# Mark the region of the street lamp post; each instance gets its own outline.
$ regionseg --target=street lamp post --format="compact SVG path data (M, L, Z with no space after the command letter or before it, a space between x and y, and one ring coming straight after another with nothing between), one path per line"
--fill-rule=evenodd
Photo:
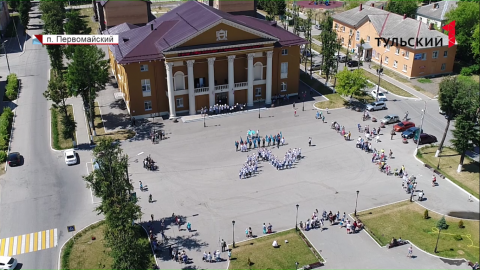
M358 198L359 192L357 189L356 193L357 197L356 195L356 201L354 215L356 218L357 214L357 208Z
M295 225L296 231L298 231L298 210L299 206L300 205L296 204L296 227Z
M233 231L233 242L232 247L235 248L234 232L234 228L235 222L236 221L232 220L232 224L233 228L232 233Z
M425 100L424 102L424 109L421 111L423 112L421 120L421 125L419 130L418 133L417 143L415 151L415 155L417 154L419 146L420 138L421 132L422 134L422 129L425 115L426 111L426 106L427 104Z
M347 51L345 63L345 67L347 66L349 51L349 47L351 42L351 38L354 36L351 34L349 34L349 37L347 47Z
M204 126L205 127L206 127L205 118L206 110L207 112L206 108L202 108L201 111L202 116L203 114L203 118L204 122L203 120Z
M5 46L5 43L4 43L2 44L1 44L3 49L4 49L6 60L9 74L11 74L9 63L8 59L8 55L7 50Z
M261 118L260 109L260 96L257 100L258 108L258 118L260 119Z
M377 70L378 74L378 82L376 94L376 99L374 100L378 101L378 96L380 89L380 81L381 77L380 76L383 70L382 69L382 64L383 60L382 62L383 55L381 53L380 55L380 67L378 71Z
M306 95L306 91L303 91L303 98L302 111L304 111L304 104Z

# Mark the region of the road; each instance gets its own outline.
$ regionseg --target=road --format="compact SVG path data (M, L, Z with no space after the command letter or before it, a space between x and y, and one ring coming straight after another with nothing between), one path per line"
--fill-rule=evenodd
M79 229L99 218L93 212L93 206L90 191L85 188L85 183L80 176L86 174L85 162L89 159L89 153L80 151L80 164L69 167L65 165L62 152L53 152L50 147L50 121L49 104L42 94L47 87L48 81L49 60L46 49L39 45L32 45L32 39L28 38L24 54L17 53L8 55L12 72L16 72L21 82L21 93L17 102L15 123L11 147L12 151L20 152L24 158L24 162L22 166L10 168L0 179L0 238L6 238L29 234L45 230L56 229L56 235L47 233L37 237L41 248L47 248L51 243L42 244L46 240L50 240L52 235L59 242L57 247L15 256L22 265L22 269L57 269L59 247L71 236L66 231L66 225L75 225ZM33 17L40 14L36 3L30 14L31 18L30 25L41 24L40 19ZM11 238L19 250L23 251L26 247L18 247L29 243L28 241ZM5 60L2 54L0 72L3 78L9 73L3 64ZM41 34L41 28L28 31L28 35ZM11 248L15 254L15 248Z

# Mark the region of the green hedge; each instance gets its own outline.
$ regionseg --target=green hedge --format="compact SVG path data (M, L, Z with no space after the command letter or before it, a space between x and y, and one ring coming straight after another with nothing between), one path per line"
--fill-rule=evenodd
M5 92L6 97L10 100L14 100L16 99L18 94L19 84L17 76L15 73L11 73L11 74L7 76L7 84L5 88L6 91Z
M7 149L8 151L8 147L10 136L10 132L12 124L13 117L14 115L10 107L5 107L2 114L0 116L0 162L5 162L7 156L6 154Z

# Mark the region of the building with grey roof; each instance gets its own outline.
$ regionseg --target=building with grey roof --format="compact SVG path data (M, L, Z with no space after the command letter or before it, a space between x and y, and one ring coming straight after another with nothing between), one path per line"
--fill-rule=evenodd
M441 1L429 4L418 8L416 14L416 19L428 25L432 23L439 29L443 27L447 21L446 14L457 7L457 1L452 0L450 1Z

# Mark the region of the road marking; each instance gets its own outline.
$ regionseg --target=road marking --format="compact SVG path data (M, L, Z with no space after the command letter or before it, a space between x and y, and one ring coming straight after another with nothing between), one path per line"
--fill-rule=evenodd
M27 234L1 239L0 240L0 256L12 256L46 249L56 247L58 244L57 237L57 229L51 229L28 234Z

